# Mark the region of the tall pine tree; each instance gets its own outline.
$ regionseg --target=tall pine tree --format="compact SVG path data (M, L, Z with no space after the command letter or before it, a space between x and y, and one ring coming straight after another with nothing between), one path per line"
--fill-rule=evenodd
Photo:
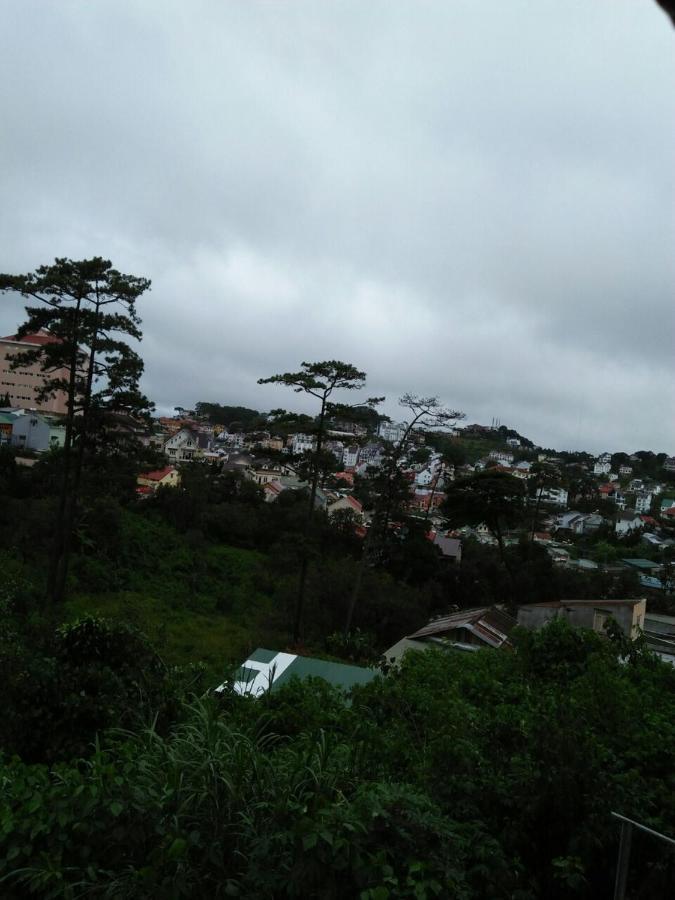
M37 304L26 306L27 319L18 330L18 339L43 331L54 339L17 353L11 365L39 364L44 380L38 395L38 403L62 390L67 397L61 478L47 586L47 600L56 604L64 598L83 467L88 449L106 421L120 413L135 417L147 415L153 406L138 388L143 368L142 358L128 344L129 339L141 341L140 320L136 311L136 301L150 286L149 280L119 273L108 260L97 257L79 261L60 258L25 275L0 274L0 290L16 292Z

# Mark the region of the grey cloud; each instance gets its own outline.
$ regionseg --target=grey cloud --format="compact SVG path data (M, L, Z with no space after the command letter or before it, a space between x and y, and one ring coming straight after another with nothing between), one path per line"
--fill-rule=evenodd
M106 254L121 268L153 278L153 291L144 302L146 389L163 408L209 398L264 407L282 404L281 392L257 387L255 379L308 358L343 357L370 371L372 390L394 397L408 389L439 394L477 421L497 416L545 445L675 449L673 355L675 138L673 33L654 4L615 0L610 4L551 0L315 3L115 2L46 4L26 0L12 7L0 41L5 139L0 147L1 269L20 272L58 255ZM17 304L7 299L0 308L0 329L10 332L18 320Z

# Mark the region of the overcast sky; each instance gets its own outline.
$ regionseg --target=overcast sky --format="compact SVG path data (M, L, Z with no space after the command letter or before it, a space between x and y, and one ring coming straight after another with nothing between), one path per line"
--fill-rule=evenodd
M55 0L0 0L0 209L0 271L25 272L56 257L106 256L121 270L151 278L154 286L138 306L144 322L145 389L161 410L205 400L264 409L300 404L281 388L256 386L257 377L297 368L302 360L344 359L368 372L368 394L387 394L387 412L397 418L396 397L406 391L436 395L477 423L497 418L542 445L562 448L675 450L675 30L650 0L210 0ZM20 301L0 294L0 333L12 332L23 316Z

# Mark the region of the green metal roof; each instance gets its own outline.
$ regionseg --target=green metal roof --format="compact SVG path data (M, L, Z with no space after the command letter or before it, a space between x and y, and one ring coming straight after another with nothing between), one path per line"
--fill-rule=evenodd
M346 691L358 684L366 684L379 674L376 669L368 668L301 656L280 651L273 651L258 647L236 672L234 688L237 693L257 696L266 691L287 683L293 678L319 677L332 685Z
M286 669L274 683L274 688L288 682L294 677L304 678L309 677L318 677L343 690L347 690L357 684L365 684L372 680L377 674L376 670L311 658L298 656L293 664Z
M626 564L640 569L649 570L660 567L660 564L644 558L635 558L633 559L622 559L621 561Z

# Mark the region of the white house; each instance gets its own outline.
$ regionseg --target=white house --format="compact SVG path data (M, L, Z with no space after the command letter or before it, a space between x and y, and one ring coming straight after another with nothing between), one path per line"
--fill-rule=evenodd
M359 459L359 445L352 445L345 447L343 457L343 465L345 469L356 467Z
M624 464L619 467L619 475L624 476L631 475L634 469L629 465Z
M313 436L301 433L297 433L292 436L291 450L294 455L300 455L306 452L312 452L315 448L315 439Z
M389 442L398 443L402 440L408 427L406 423L381 422L378 429L378 435L383 439Z
M595 462L593 469L593 474L600 475L606 475L610 473L611 467L611 462L607 461L602 461L602 457L599 460Z
M640 491L635 493L634 501L634 505L636 513L648 514L651 508L652 494L645 491Z
M547 503L564 508L567 506L568 500L568 491L561 487L544 487L541 492L541 501Z
M429 468L426 468L416 474L415 481L416 485L420 487L428 487L436 478L436 473Z
M51 416L40 414L34 411L29 411L22 414L16 415L12 424L11 439L12 445L21 449L28 449L36 451L44 451L64 446L66 428Z
M226 434L223 440L230 447L234 449L243 449L246 439L246 435L240 431L235 433L230 433Z
M507 451L497 450L492 450L488 455L490 460L494 460L502 464L508 465L512 463L514 459L514 454Z
M620 513L615 524L615 533L620 536L624 536L642 528L644 524L638 514L632 510L627 510Z
M614 494L612 499L613 499L618 509L622 511L626 509L627 505L626 495L622 492L617 490Z
M189 428L182 428L164 442L164 453L174 463L189 461L195 458L199 451L199 443L197 434Z
M556 526L556 530L564 529L571 531L576 534L583 534L591 532L595 530L601 525L603 520L601 516L595 515L584 514L577 511L569 511L558 515Z
M380 445L376 443L369 443L362 447L359 452L358 460L359 464L367 463L372 466L380 466L382 461L384 448Z

